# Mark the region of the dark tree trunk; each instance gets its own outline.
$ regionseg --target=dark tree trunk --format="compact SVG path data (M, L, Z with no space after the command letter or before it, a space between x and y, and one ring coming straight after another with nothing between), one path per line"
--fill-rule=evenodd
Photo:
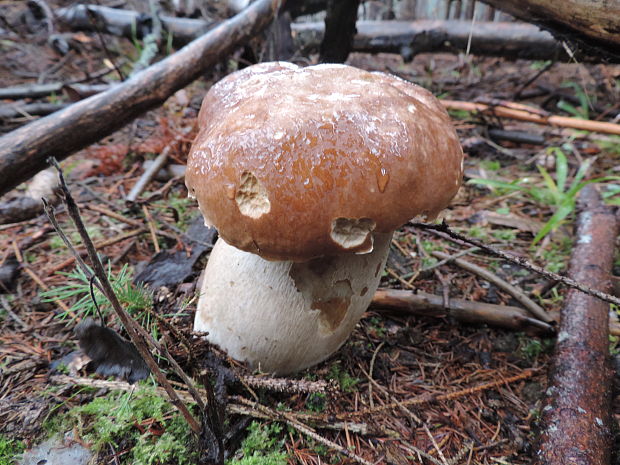
M325 34L320 49L320 63L343 63L347 58L352 49L353 43L353 39L356 33L355 27L360 0L328 0L327 11L325 22Z

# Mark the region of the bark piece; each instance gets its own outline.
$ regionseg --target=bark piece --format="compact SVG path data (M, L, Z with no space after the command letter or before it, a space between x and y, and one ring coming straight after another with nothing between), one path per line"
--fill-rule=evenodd
M558 336L550 374L550 379L546 402L542 414L542 434L536 463L554 465L572 464L581 465L603 465L609 463L611 446L611 399L612 373L609 360L609 304L573 289L569 289L562 309ZM582 190L578 202L579 212L577 230L577 242L570 261L569 275L579 281L603 291L609 291L615 237L618 232L618 223L612 209L602 204L598 193L592 184Z
M224 22L174 54L139 73L123 83L106 91L76 103L58 112L24 126L0 138L0 196L46 167L46 159L52 155L59 159L65 158L72 153L110 134L144 112L161 104L172 94L198 77L209 67L218 62L237 46L254 36L270 24L280 5L280 0L258 0L240 14Z

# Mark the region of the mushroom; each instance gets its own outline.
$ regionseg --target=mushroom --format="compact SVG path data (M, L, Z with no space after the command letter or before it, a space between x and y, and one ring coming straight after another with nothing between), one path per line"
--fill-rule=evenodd
M460 187L463 171L463 153L447 113L433 95L425 89L390 75L368 72L344 65L324 64L302 68L284 61L254 65L232 74L215 84L205 96L198 119L199 131L189 155L185 181L191 197L196 197L206 224L216 226L220 235L206 266L195 321L195 330L208 332L207 338L234 357L266 372L285 374L303 369L326 359L344 343L368 306L380 280L394 230L416 215L434 219L449 203Z

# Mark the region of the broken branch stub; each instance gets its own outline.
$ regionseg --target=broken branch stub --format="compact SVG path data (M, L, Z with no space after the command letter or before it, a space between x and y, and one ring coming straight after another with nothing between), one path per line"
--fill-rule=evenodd
M612 374L609 362L608 304L574 289L569 289L561 314L561 320L550 375L546 401L542 413L542 432L536 464L560 465L567 463L582 465L601 465L609 463L611 444L611 392ZM584 188L579 197L580 210L576 236L577 242L570 262L569 275L581 282L604 291L609 290L615 238L618 232L618 222L611 208L602 204L598 193L592 184Z
M139 115L161 104L172 94L198 77L208 68L223 58L235 47L253 37L269 25L282 4L282 0L258 0L236 16L216 27L167 58L137 74L123 83L102 93L76 103L58 112L24 126L0 138L0 196L46 167L46 159L51 156L62 159L117 130Z

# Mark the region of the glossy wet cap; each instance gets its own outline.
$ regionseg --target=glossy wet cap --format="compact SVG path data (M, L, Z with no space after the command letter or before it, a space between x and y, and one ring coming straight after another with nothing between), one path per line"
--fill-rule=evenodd
M324 255L372 251L372 232L391 232L418 214L434 217L447 206L460 187L463 171L463 153L448 115L434 96L425 89L390 75L369 72L345 65L319 65L303 68L283 61L255 65L229 75L211 88L205 97L199 116L199 132L189 153L186 182L191 196L195 196L207 223L216 226L221 237L233 246L269 259L302 261Z

